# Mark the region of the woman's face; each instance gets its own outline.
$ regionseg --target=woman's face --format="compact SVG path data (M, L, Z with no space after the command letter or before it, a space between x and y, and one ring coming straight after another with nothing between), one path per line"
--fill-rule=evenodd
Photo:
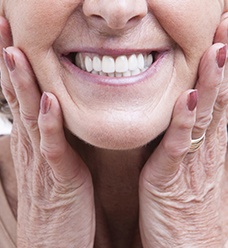
M62 108L66 125L74 134L92 145L112 149L126 149L133 148L146 144L166 129L169 124L174 104L178 96L185 90L194 86L197 75L197 68L201 57L204 52L212 43L214 34L224 8L224 0L124 0L120 1L98 0L3 0L5 14L10 23L13 35L14 45L22 49L27 56L37 77L41 90L54 93L58 98Z

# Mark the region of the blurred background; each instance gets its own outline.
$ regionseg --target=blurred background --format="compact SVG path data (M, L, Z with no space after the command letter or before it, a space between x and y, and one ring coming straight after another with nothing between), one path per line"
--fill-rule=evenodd
M0 113L0 135L5 135L10 133L11 132L12 124L5 116Z

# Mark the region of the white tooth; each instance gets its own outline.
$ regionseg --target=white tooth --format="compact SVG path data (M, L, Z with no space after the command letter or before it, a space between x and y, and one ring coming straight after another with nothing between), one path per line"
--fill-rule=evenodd
M128 71L128 61L127 57L123 55L124 56L119 56L117 57L115 62L116 66L115 71L116 69L116 72L122 73Z
M106 76L106 72L105 74L102 70L101 72L100 70L99 75L104 76Z
M124 77L131 76L131 72L129 70L125 72L123 74Z
M131 72L131 75L134 76L140 74L140 69L137 68L137 69Z
M115 62L113 58L109 56L103 56L102 61L102 71L106 73L114 73L115 71Z
M81 53L77 53L75 59L75 63L77 66L83 70L85 70L85 66L83 61L82 54Z
M99 75L99 72L94 70L90 73L97 75Z
M91 72L93 70L92 61L90 57L86 56L85 59L85 67L88 72Z
M146 60L145 66L146 65L147 67L151 66L151 65L153 62L153 58L152 54L149 54Z
M80 67L81 68L80 58L80 54L77 53L75 57L75 62L76 66Z
M145 55L140 54L136 55L134 54L128 57L124 55L118 56L114 61L114 58L106 55L102 57L102 61L98 56L94 56L92 59L88 56L85 56L84 60L84 64L83 62L83 58L82 54L78 53L75 58L75 64L80 68L92 73L93 74L112 77L123 77L134 76L139 74L144 71L150 67L153 62L153 54Z
M147 70L149 68L147 67L144 68L140 71L143 72Z
M102 69L101 61L99 57L95 56L93 59L93 69L97 71L101 71Z
M144 59L145 67L147 62L147 57L149 56L145 55L144 54Z
M123 75L123 73L120 73L116 72L115 75L117 77L122 77Z
M115 77L115 74L113 73L108 73L108 76L111 77Z
M133 71L137 69L137 63L138 65L137 60L137 58L135 54L134 54L130 56L128 60L129 65L128 63L129 70Z
M137 57L138 64L138 68L141 69L143 69L145 64L143 55L141 54L140 53Z

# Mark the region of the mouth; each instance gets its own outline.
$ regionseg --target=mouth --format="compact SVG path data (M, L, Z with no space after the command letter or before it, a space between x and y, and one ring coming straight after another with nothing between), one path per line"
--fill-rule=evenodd
M80 69L88 73L98 75L109 77L130 77L138 75L142 73L152 66L160 57L161 53L154 51L153 52L143 53L135 53L126 55L126 54L116 56L108 55L101 55L93 53L71 52L65 56L70 62Z

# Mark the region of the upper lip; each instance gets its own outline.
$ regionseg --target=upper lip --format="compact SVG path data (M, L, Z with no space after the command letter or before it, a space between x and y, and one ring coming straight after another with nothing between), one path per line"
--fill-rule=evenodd
M79 66L75 64L75 58L77 53L84 53L89 55L90 56L96 56L101 57L107 55L105 56L110 56L114 58L114 59L121 55L128 56L135 54L135 55L140 54L146 55L153 54L153 62L155 62L160 55L169 50L170 49L166 48L160 49L162 48L156 49L108 49L100 48L102 49L91 48L87 48L85 49L81 49L80 51L76 49L69 51L68 50L63 52L61 56L67 58L72 63L77 66Z
M165 47L161 48L162 47L143 49L138 49L120 48L111 48L109 49L93 47L94 48L89 47L85 48L81 49L83 48L77 49L78 48L66 49L62 50L60 54L62 55L60 56L67 56L72 53L87 53L96 54L102 56L107 55L115 57L123 55L139 54L140 53L144 54L148 54L152 52L158 52L156 53L164 52L170 49L169 47Z

